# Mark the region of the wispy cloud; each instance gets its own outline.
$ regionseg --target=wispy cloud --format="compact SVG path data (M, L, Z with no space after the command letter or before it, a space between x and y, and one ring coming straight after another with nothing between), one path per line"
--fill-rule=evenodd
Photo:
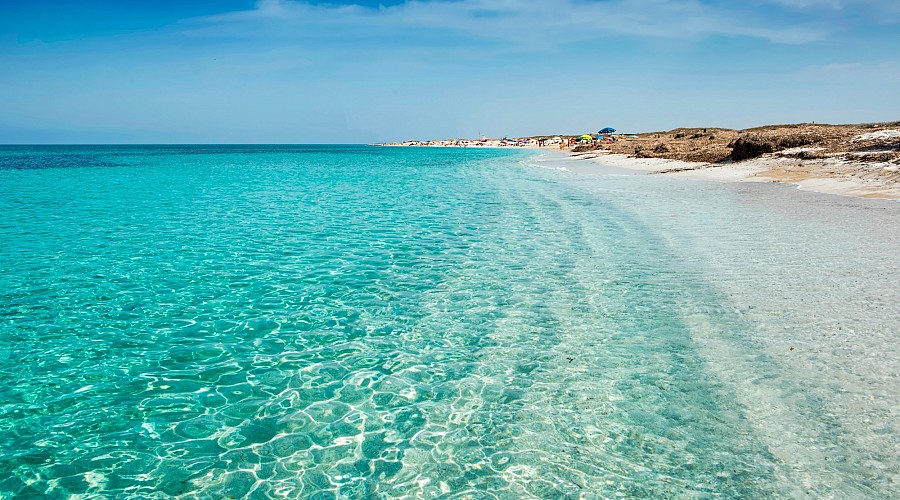
M770 4L827 15L829 11L836 11L842 14L863 18L878 19L884 22L897 22L900 14L900 3L889 0L766 0Z
M798 44L823 39L827 33L825 27L811 23L777 23L750 9L725 8L694 0L616 0L589 3L576 0L505 0L413 1L390 7L369 8L356 5L316 5L296 0L261 0L256 9L191 20L187 32L195 36L227 36L257 38L347 37L353 40L384 41L416 35L440 34L455 43L486 43L497 42L530 49L614 37L634 37L658 39L700 39L713 36L741 36L788 44Z
M891 82L900 82L900 61L890 60L886 61L868 63L856 62L846 62L809 66L801 69L797 74L800 78L816 80L825 79L829 81L842 80L866 80L885 84Z

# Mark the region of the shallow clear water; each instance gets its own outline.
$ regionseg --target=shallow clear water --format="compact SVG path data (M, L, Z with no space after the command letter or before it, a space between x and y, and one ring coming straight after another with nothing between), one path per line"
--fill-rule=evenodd
M133 147L0 147L0 496L273 497L612 497L890 497L900 479L900 350L896 346L900 308L899 204L816 195L768 185L729 185L571 169L572 161L517 151L309 146Z

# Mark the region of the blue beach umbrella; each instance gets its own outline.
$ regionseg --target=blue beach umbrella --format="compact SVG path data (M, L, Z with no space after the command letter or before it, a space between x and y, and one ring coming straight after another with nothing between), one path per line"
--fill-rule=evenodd
M615 132L617 130L616 129L609 127L607 127L602 129L597 133L602 134L610 134Z

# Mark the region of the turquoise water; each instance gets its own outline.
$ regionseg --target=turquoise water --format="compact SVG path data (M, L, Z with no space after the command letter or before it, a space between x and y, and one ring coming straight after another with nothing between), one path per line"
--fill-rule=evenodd
M783 497L888 498L900 480L897 320L900 315L899 205L808 194L771 186L707 184L653 176L625 176L601 169L576 172L571 161L519 151L327 146L0 147L0 496L222 497L279 498L432 498Z

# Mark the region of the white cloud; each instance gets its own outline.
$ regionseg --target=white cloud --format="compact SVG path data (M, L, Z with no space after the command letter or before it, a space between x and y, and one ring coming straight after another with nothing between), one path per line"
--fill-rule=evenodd
M768 3L802 11L808 14L817 15L827 15L832 14L869 20L884 24L900 22L900 3L896 0L767 0Z
M529 48L551 47L564 43L596 40L605 37L632 37L662 39L695 39L713 36L743 36L790 44L820 40L826 36L825 29L811 25L777 24L748 10L723 9L697 0L615 0L589 3L577 0L472 0L424 2L412 1L391 7L369 8L353 5L313 5L299 0L261 0L255 10L236 12L193 20L189 32L196 36L230 36L254 38L351 37L356 40L382 41L413 34L448 38L458 43L493 42Z
M793 8L799 8L803 9L808 8L829 8L839 10L843 7L841 0L771 0L771 3L777 4Z
M891 82L900 82L900 61L883 61L868 63L856 62L842 63L832 63L805 67L798 71L797 75L803 79L824 80L864 80L884 83Z

